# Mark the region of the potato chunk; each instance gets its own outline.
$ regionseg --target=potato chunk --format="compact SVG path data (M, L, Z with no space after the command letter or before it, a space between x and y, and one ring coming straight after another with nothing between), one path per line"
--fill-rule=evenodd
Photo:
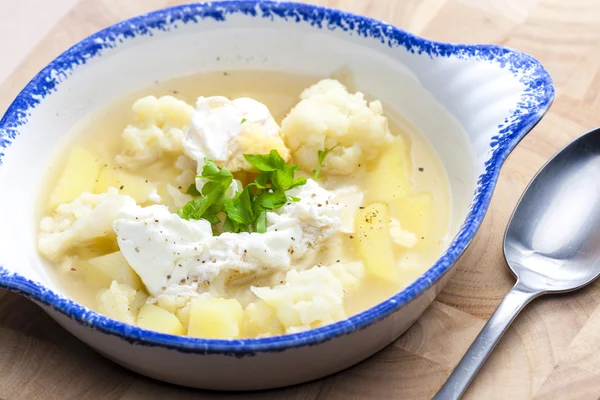
M103 288L109 288L114 278L113 278L102 271L95 266L86 261L77 262L76 270L80 275L86 283L94 287Z
M386 204L380 203L372 203L359 211L356 221L357 226L355 238L357 245L357 250L364 261L367 273L374 277L390 282L395 283L399 282L400 276L393 249L394 247L389 231L390 213L389 208Z
M188 336L207 338L224 339L230 339L238 337L243 318L243 309L237 300L233 299L194 299L191 304L189 315L189 319Z
M411 179L411 172L410 168L411 162L410 155L404 139L400 136L396 136L388 148L381 156L374 165L374 169L369 173L365 187L369 188L365 200L367 202L381 202L389 204L396 200L412 194L413 190L413 183Z
M428 238L430 231L433 200L431 193L423 192L422 193L396 200L391 205L394 217L398 219L401 225L404 229L413 233L419 238Z
M102 165L98 158L82 147L76 146L71 151L69 155L64 169L49 200L49 206L52 210L59 204L71 202L84 192L92 192L99 174Z
M117 188L120 194L131 196L138 204L144 203L148 201L148 197L155 188L154 185L141 177L130 174L121 170L116 167L108 165L102 168L98 177L98 180L93 189L96 194L104 193L111 187Z
M284 333L283 327L281 323L277 318L273 309L264 300L260 300L250 304L245 308L243 322L244 334L250 337L260 337L276 335Z
M88 262L90 265L119 283L128 285L137 291L141 286L141 281L138 275L130 266L119 250L117 252L89 259Z
M185 335L185 329L177 317L173 314L153 304L145 304L141 308L137 317L137 325L141 328L155 331L175 335Z

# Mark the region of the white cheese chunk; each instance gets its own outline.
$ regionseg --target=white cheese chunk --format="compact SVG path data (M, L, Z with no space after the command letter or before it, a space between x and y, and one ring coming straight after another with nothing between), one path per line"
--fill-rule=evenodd
M221 273L237 272L241 274L270 271L287 270L296 262L310 263L325 240L339 231L341 206L333 203L331 194L310 179L306 185L289 190L290 195L299 197L301 201L288 203L275 212L267 212L267 232L263 234L255 233L223 233L218 236L212 236L211 225L206 221L184 220L163 206L139 207L129 207L123 210L114 225L121 251L133 269L137 272L152 296L158 296L172 285L211 282Z
M195 220L187 221L169 212L167 206L157 205L143 208L139 206L125 207L114 222L113 227L118 239L118 244L124 257L140 277L151 295L155 296L177 278L172 276L182 276L174 269L182 269L184 264L188 266L203 249L203 242L212 235L212 229L209 222L205 220Z
M213 97L198 97L196 105L196 109L192 116L192 123L183 140L183 147L186 154L192 159L198 161L198 174L200 174L205 158L209 158L221 167L225 166L233 172L240 170L250 170L250 165L244 158L243 153L260 154L266 153L275 148L285 160L289 159L289 153L282 140L279 127L264 104L250 98L241 98L230 100L221 96Z

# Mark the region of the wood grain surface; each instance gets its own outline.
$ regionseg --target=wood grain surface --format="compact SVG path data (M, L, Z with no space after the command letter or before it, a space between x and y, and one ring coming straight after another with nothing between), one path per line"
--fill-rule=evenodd
M513 283L502 255L502 237L508 219L522 191L534 174L553 153L573 138L600 124L600 0L315 0L311 2L379 18L430 39L466 43L497 43L524 51L539 59L551 73L557 87L557 98L551 110L543 120L521 143L506 162L489 211L483 225L445 290L411 329L393 344L363 363L328 378L291 388L250 394L225 394L180 388L141 377L103 359L62 329L35 305L14 294L0 291L0 399L219 399L429 399L441 385ZM515 321L466 394L466 399L600 399L600 282L575 293L535 300ZM0 114L33 75L55 56L88 34L128 17L179 2L160 0L0 0Z

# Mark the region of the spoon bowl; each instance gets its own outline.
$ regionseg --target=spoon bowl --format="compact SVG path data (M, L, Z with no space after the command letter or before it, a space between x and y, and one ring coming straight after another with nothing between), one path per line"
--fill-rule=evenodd
M597 278L600 273L600 127L581 136L566 146L551 159L534 178L525 191L508 225L504 242L504 254L510 268L520 281L531 289L545 293L550 292L564 292L581 288Z
M434 399L445 400L459 399L504 333L518 314L530 301L543 294L565 292L578 289L590 283L600 275L600 127L581 136L563 148L544 165L525 190L509 222L504 239L504 252L507 263L517 279L515 286L508 293Z

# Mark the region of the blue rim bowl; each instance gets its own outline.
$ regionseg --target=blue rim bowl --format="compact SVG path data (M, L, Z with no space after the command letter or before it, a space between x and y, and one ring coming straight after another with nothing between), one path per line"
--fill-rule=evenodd
M170 335L146 330L110 319L86 308L39 284L0 266L0 287L17 292L34 301L48 306L83 325L140 345L155 346L186 352L206 354L221 354L239 357L262 352L282 351L290 348L318 344L363 328L389 315L416 298L446 274L471 242L485 215L504 160L518 143L541 119L554 99L554 88L550 76L537 60L526 54L500 46L451 44L426 40L381 21L333 9L297 3L248 0L184 5L158 10L117 23L84 39L57 57L32 79L11 104L0 122L0 168L4 153L19 134L19 127L27 123L29 113L44 97L53 92L63 79L67 79L70 71L91 58L100 56L104 49L114 47L125 40L141 35L151 35L154 30L169 30L173 23L200 23L204 20L225 21L229 15L240 13L259 18L292 20L296 23L307 23L320 29L354 30L360 36L375 38L391 47L403 47L414 53L425 53L431 57L457 57L496 62L519 77L526 88L514 115L498 128L498 133L491 143L491 156L486 164L484 173L480 175L467 217L451 244L434 265L405 289L370 309L336 323L304 332L273 337L232 340L204 339Z

